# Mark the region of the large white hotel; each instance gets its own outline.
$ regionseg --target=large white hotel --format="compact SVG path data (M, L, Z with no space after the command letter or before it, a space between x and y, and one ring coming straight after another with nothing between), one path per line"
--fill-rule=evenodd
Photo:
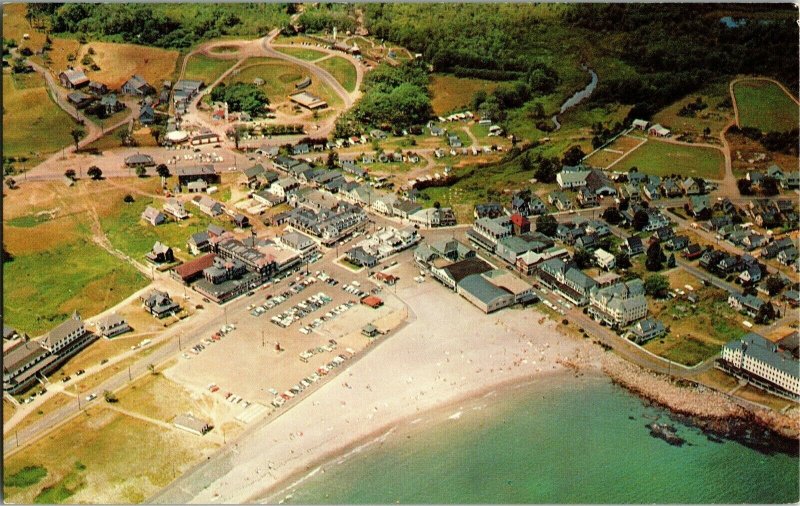
M724 345L722 352L722 367L737 376L746 378L750 382L767 390L773 391L800 401L800 362L790 353L782 349L776 344L755 333L750 332L738 340L733 340Z

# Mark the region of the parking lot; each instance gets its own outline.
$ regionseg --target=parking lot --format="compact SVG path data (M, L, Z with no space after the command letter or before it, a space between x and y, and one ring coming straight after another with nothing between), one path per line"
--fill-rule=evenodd
M372 340L361 334L361 328L370 323L384 331L401 323L406 306L384 287L369 280L367 270L356 273L323 261L316 264L321 268L294 274L273 285L255 292L246 310L238 314L228 314L228 323L221 322L219 331L204 338L203 342L191 349L185 350L177 364L165 371L165 375L189 388L225 397L234 404L256 403L268 406L280 406L340 366L345 366L352 356L365 348ZM374 308L361 304L359 299L368 294L375 294L383 300L383 306Z

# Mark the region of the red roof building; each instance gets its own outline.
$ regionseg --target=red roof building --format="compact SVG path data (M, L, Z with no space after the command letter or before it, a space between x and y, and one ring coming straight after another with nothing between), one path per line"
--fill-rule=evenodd
M202 276L203 270L212 266L216 254L210 253L185 263L178 266L173 269L174 277L178 278L182 281L187 284L196 279Z
M511 215L510 219L512 223L514 230L515 235L517 235L530 232L530 221L524 216L517 212Z
M377 308L383 305L383 300L373 295L369 295L361 299L361 303L373 308Z

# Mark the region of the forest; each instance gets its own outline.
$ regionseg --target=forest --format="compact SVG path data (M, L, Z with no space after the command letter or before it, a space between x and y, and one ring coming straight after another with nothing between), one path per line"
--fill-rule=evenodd
M746 13L754 19L733 29L719 21L728 8L720 4L582 4L560 5L488 4L369 4L364 7L366 25L373 34L422 53L436 71L526 83L541 95L547 89L537 90L535 85L543 78L547 87L560 77L553 74L554 62L571 60L577 55L592 65L594 59L616 60L620 65L632 68L635 72L602 75L591 101L596 105L614 102L634 105L631 115L648 118L658 110L713 80L738 74L759 74L774 77L791 88L797 88L798 73L796 9L790 5L749 5Z

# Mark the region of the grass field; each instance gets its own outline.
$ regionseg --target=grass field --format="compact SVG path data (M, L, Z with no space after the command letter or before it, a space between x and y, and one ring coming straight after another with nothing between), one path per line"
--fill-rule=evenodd
M261 87L273 104L284 102L288 100L287 96L295 91L295 84L311 74L299 67L276 59L264 58L252 58L247 60L237 72L226 79L226 83L239 82L252 82L256 78L261 78L266 82ZM312 80L312 84L305 90L326 100L330 107L338 107L342 105L341 99L330 87L316 80Z
M717 108L718 104L729 97L728 82L721 82L709 85L697 93L686 96L660 111L652 119L652 123L659 123L668 127L677 135L687 134L704 142L717 142L721 131L733 116L733 107ZM698 112L695 117L687 117L678 115L679 111L686 105L695 101L698 96L708 107ZM709 140L703 140L702 136L704 128L710 128Z
M624 135L619 137L609 145L588 158L583 162L593 167L604 169L620 159L627 153L634 149L641 144L643 139L635 138Z
M19 44L20 48L24 47L28 47L35 51L40 49L45 41L45 33L34 30L25 17L26 7L26 3L9 3L3 5L3 37L7 39L13 39ZM23 34L27 34L31 37L27 40L23 40Z
M739 82L734 85L734 93L739 113L740 126L757 128L765 132L774 131L787 131L798 127L800 108L783 90L772 82L761 80L748 80Z
M15 81L10 75L3 73L3 153L5 157L27 157L33 159L26 163L19 163L15 165L21 167L33 165L35 161L40 160L47 154L52 153L74 142L69 132L76 124L71 117L58 107L49 95L43 79L38 75L26 77L21 88L17 88Z
M737 325L737 315L727 304L724 292L718 289L700 286L696 279L692 284L695 288L694 293L700 298L696 305L687 301L674 299L666 301L651 301L651 309L654 317L662 321L670 330L666 336L648 342L644 347L650 351L671 360L687 365L694 365L720 352L722 344L743 334L744 330ZM671 284L676 287L688 278L682 278Z
M202 398L192 399L191 393L159 373L158 374L144 376L120 393L119 398L119 406L125 409L166 422L170 422L177 416L183 413L191 412L201 417L208 404L214 400Z
M205 230L210 223L225 224L221 221L213 219L201 212L194 206L186 204L187 210L194 216L179 222L171 221L155 227L151 226L140 220L140 215L149 204L161 209L162 201L154 202L152 198L140 197L133 203L120 206L115 213L101 219L101 226L114 247L136 259L143 260L143 256L152 249L155 242L159 241L173 248L176 256L187 259L191 256L186 249L185 245L188 238L191 234Z
M125 298L130 292L147 285L145 278L132 267L123 263L86 238L36 253L16 256L12 262L4 264L4 299L5 323L33 336L45 332L67 318L76 309L85 316L96 314Z
M36 422L45 415L50 413L66 405L71 402L76 402L74 398L62 393L58 393L48 399L15 425L13 429L15 431L21 430ZM34 391L38 391L38 389L30 389Z
M349 93L355 90L357 79L357 73L356 69L350 61L344 58L336 56L321 61L317 65L330 73Z
M614 170L627 170L632 167L638 167L641 172L659 176L678 174L685 177L694 176L709 179L721 179L724 171L724 157L720 151L712 148L678 145L651 139L614 166Z
M198 80L203 81L206 85L210 85L222 74L236 63L236 60L228 59L220 59L212 58L202 54L195 54L190 57L185 69L184 78L188 80Z
M118 148L122 146L121 140L118 136L118 132L123 131L127 131L129 127L128 124L124 124L111 131L107 131L106 134L86 146L86 149L96 149L102 151L108 149Z
M496 88L498 83L486 80L456 77L452 75L440 74L434 74L430 82L429 87L432 97L432 105L434 113L438 115L444 115L455 110L470 107L473 95L479 90L483 90L490 94Z
M307 61L313 61L321 58L327 55L327 53L304 47L294 47L288 48L284 47L276 48L276 50L282 53Z
M5 459L4 477L17 476L25 467L42 468L47 474L41 478L42 471L27 471L31 478L24 481L25 487L10 487L4 479L4 495L6 500L18 503L45 502L65 502L136 503L141 502L171 481L216 446L211 442L182 431L169 429L113 411L99 404L87 410L69 423L31 445L25 450Z

